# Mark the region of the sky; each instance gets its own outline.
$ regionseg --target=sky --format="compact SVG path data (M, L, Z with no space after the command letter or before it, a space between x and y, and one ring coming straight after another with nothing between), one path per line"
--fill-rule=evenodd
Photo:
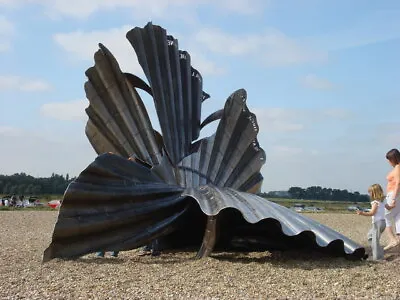
M391 169L385 158L386 151L400 147L400 2L396 0L217 0L152 0L0 0L0 174L26 173L34 176L47 177L54 173L76 176L97 157L85 136L84 130L87 119L84 110L88 105L83 86L86 79L84 72L94 64L93 55L101 41L114 55L123 71L133 73L145 79L133 49L125 37L126 32L135 26L143 27L150 21L163 27L178 40L180 48L189 52L192 57L192 65L201 72L204 81L203 88L212 97L203 103L202 118L223 107L228 95L240 88L246 88L248 108L256 114L260 129L259 142L266 153L267 160L262 172L264 180L262 191L285 190L292 186L308 187L316 185L366 193L368 186L374 183L384 184L386 175ZM155 123L154 106L149 98L144 100ZM216 127L213 123L201 135L210 135Z

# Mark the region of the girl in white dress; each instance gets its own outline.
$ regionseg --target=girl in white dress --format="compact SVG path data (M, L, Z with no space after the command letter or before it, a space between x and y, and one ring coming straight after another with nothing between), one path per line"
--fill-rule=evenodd
M385 229L386 225L385 218L385 196L382 187L378 184L374 184L369 187L368 191L371 201L371 209L369 212L357 211L356 213L359 215L368 216L372 216L372 226L368 234L368 241L372 249L372 260L380 260L384 259L384 250L380 243L380 238L382 233Z

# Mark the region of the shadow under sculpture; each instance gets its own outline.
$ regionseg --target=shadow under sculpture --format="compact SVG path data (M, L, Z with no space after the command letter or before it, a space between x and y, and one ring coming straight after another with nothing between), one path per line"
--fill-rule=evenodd
M50 245L44 252L43 261L59 258L74 258L97 251L121 251L133 249L147 244L157 237L163 249L194 247L199 249L197 258L208 256L215 248L226 251L305 250L314 250L328 253L332 255L360 259L366 255L364 248L341 234L307 217L253 194L260 190L262 179L260 170L265 161L265 153L257 142L258 127L256 116L249 111L246 105L246 92L242 88L229 96L223 109L212 114L201 123L201 105L210 96L202 90L202 75L192 67L189 53L179 50L177 41L161 27L149 23L143 28L136 27L127 33L127 38L133 47L149 84L134 75L122 72L116 60L106 47L99 43L100 48L94 55L95 65L86 71L88 80L85 84L85 91L90 104L86 110L89 117L86 128L86 135L99 156L69 185L65 193ZM155 131L137 89L145 91L152 96L162 133ZM209 123L220 120L215 135L198 140L200 130Z

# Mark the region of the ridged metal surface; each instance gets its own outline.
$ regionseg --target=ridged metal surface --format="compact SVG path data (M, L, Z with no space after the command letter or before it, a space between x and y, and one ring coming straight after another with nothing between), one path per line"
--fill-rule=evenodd
M78 177L66 190L51 242L43 257L44 261L54 258L73 258L99 250L129 250L146 244L155 238L160 239L163 248L194 246L200 248L197 257L208 256L215 247L225 250L312 249L355 258L362 258L366 252L363 248L342 235L325 226L274 203L246 192L258 192L263 179L260 170L265 161L265 154L258 144L257 135L259 130L256 118L246 107L246 90L237 90L227 100L224 109L213 114L203 122L203 126L220 119L216 133L210 137L197 140L201 126L201 103L210 96L203 92L201 75L191 66L189 53L179 50L177 40L167 35L164 29L150 23L144 28L135 28L126 35L136 52L149 84L134 75L122 72L112 54L102 44L95 55L95 65L87 70L88 81L84 87L90 104L86 111L89 117L86 129L87 136L99 156ZM137 92L138 87L153 96L162 134L154 131L143 103Z
M344 236L327 227L277 204L252 194L240 192L230 188L219 188L211 185L184 189L176 185L166 184L149 169L139 164L116 155L102 154L67 188L55 228L51 246L45 251L44 261L57 257L72 258L103 249L108 250L128 250L144 245L156 237L164 237L168 243L168 235L183 226L191 230L200 225L200 218L184 218L187 210L195 204L208 218L203 245L200 249L198 257L210 254L217 240L217 229L224 235L223 248L234 248L234 240L245 240L247 236L252 236L253 240L259 240L258 247L264 250L272 248L290 248L291 241L284 238L294 238L298 239L309 248L325 247L338 242L342 243L340 250L336 250L336 254L358 257L364 257L364 249ZM262 226L264 220L273 220L279 223L279 227L275 230L269 239L269 245L265 246L262 241L271 234ZM217 219L221 212L232 209L239 213L225 218L225 226L216 227ZM177 245L186 245L185 238L181 238ZM194 246L200 247L200 239ZM303 235L306 231L313 236ZM243 229L244 224L248 224L247 228ZM235 227L242 230L235 231ZM227 232L233 230L229 236Z
M54 231L51 246L44 252L44 261L57 257L64 258L72 258L103 249L108 250L128 250L145 244L157 236L166 234L172 231L177 220L186 210L181 194L182 188L164 183L149 169L137 163L117 155L103 154L84 170L75 181L70 184L64 196L62 205Z
M221 109L213 113L206 118L201 124L201 129L212 122L216 121L217 120L222 118L224 111L225 110Z
M161 146L157 142L154 131L148 115L141 98L132 84L132 78L128 79L126 75L120 69L117 62L109 50L104 46L100 44L100 49L94 55L95 63L94 67L87 69L86 74L89 80L85 84L85 91L90 104L86 111L89 117L89 121L86 128L86 133L88 138L98 154L110 151L125 157L136 156L142 160L152 165L159 164L161 157Z
M210 184L225 187L231 187L238 190L247 191L258 184L262 181L262 176L258 176L261 168L265 161L265 153L259 146L256 138L258 133L259 129L255 115L250 112L245 104L246 98L246 92L243 90L238 90L230 96L226 102L216 133L212 137L201 140L199 145L195 152L183 159L178 165L182 177L181 186L197 187L201 185Z
M190 153L190 146L192 142L198 138L200 130L201 110L201 103L207 97L202 90L202 77L200 73L191 66L191 59L189 53L179 50L178 41L167 33L162 27L149 24L143 28L136 27L127 33L127 38L132 45L137 55L139 62L143 69L152 89L156 109L167 151L173 164L177 164L179 161Z
M217 242L218 226L217 221L218 223L218 217L219 216L216 215L212 216L208 216L207 218L207 222L203 239L203 242L196 256L196 258L202 258L210 255L214 249L216 242Z
M364 251L361 246L339 233L303 215L297 213L287 208L253 194L245 193L229 188L219 188L215 186L202 186L204 187L187 189L183 193L184 196L189 196L193 198L198 202L201 209L207 216L216 216L224 209L232 208L239 211L248 223L255 224L263 220L270 219L276 220L280 223L283 234L289 237L296 236L305 232L311 232L315 237L316 246L325 247L336 241L343 241L344 247L343 249L345 254L355 254L364 255Z

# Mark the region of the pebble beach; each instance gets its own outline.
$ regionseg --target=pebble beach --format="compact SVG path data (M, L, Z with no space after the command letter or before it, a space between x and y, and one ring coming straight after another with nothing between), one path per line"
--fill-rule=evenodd
M93 253L72 261L56 259L43 264L42 257L44 249L49 245L57 215L57 211L2 211L0 215L0 239L1 243L0 262L1 283L0 288L0 299L396 299L400 298L400 273L398 269L400 262L400 248L390 249L385 255L386 261L381 263L370 261L350 261L343 258L322 257L311 255L288 252L234 253L215 253L210 257L200 260L194 260L195 252L163 252L160 257L139 256L139 250L121 252L118 258L111 257L97 258ZM367 246L366 235L370 225L370 218L344 213L307 214L363 245ZM388 242L383 238L382 245Z

